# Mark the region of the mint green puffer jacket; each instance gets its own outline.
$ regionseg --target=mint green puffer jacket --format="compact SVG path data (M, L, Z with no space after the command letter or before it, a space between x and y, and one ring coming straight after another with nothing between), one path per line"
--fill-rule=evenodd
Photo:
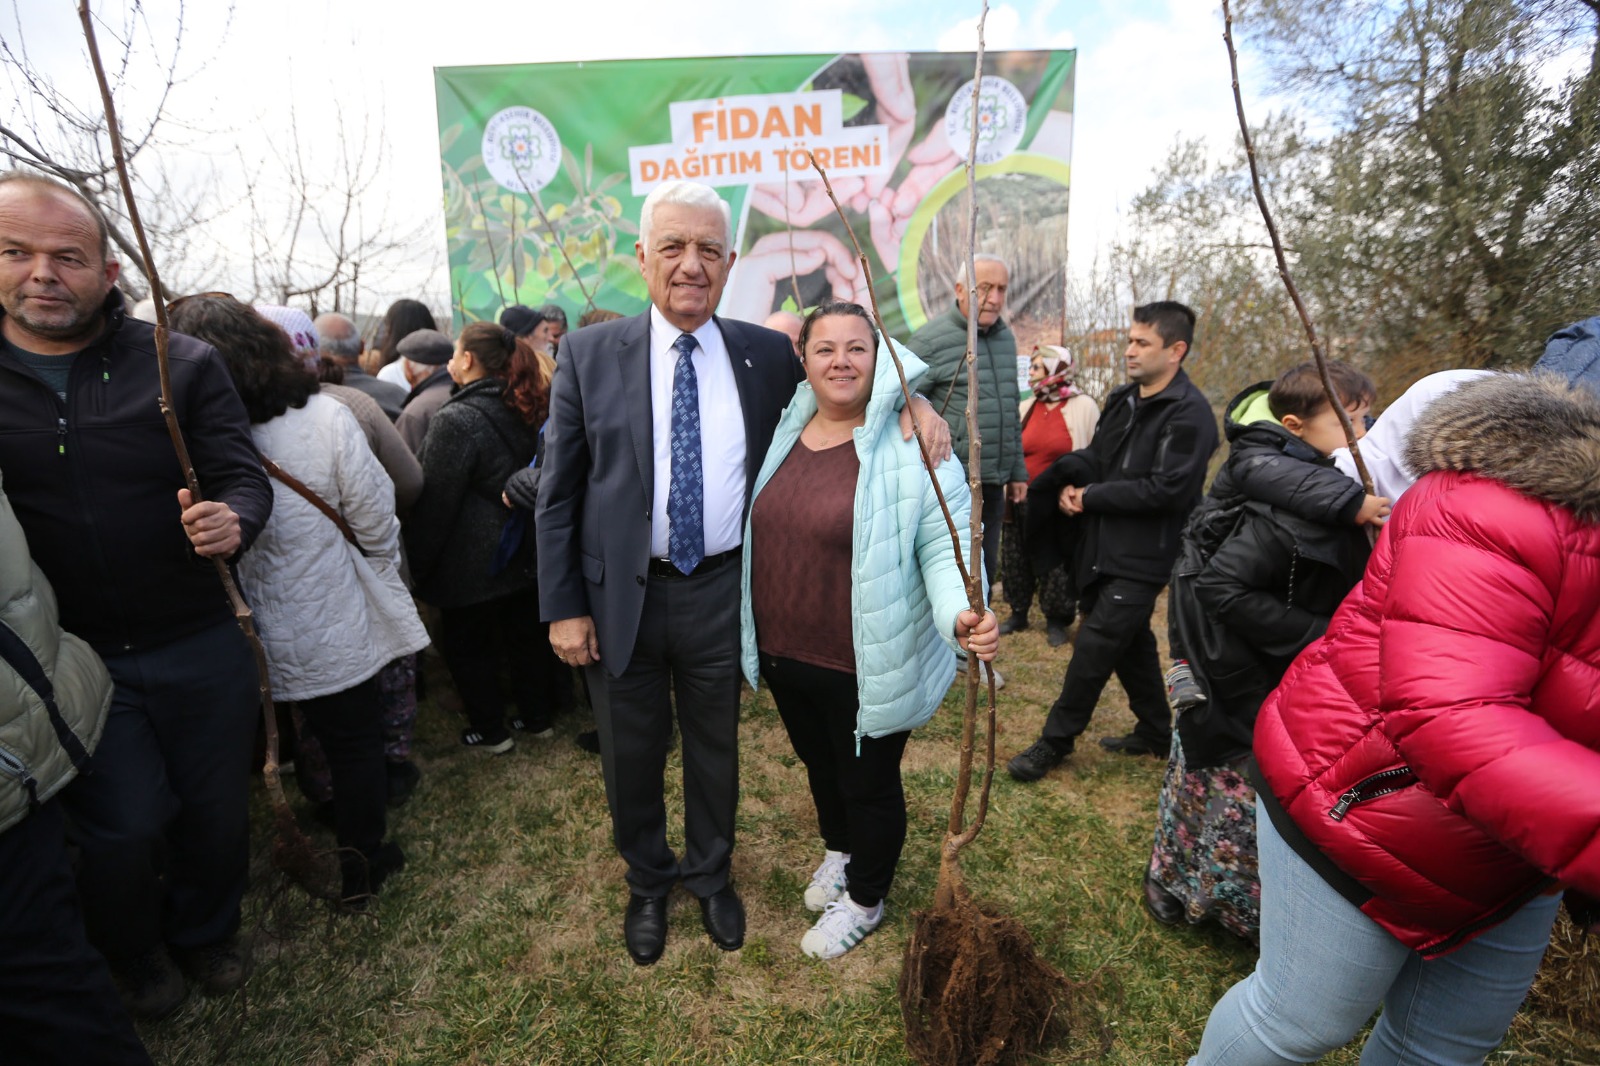
M23 532L0 486L0 833L22 820L34 806L52 797L77 774L78 766L97 745L113 695L110 677L97 655L84 641L60 630L56 598L47 580L31 559Z
M860 467L854 507L851 621L860 706L855 736L879 737L919 726L931 718L952 682L956 667L954 628L957 617L968 605L949 532L915 442L902 440L897 410L902 399L898 378L884 341L880 341L865 425L853 431ZM782 416L755 483L752 502L786 458L818 407L812 389L803 382ZM751 556L762 548L754 543L748 516L744 539L742 611L742 663L747 680L758 688L758 642L751 601ZM936 470L960 534L964 559L970 554L970 496L961 464L950 458ZM905 347L895 345L911 382L925 371L923 362Z

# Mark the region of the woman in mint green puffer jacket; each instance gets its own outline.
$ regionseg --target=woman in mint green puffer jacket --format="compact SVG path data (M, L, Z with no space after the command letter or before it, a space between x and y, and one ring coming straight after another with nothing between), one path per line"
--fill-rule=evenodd
M894 365L864 310L856 304L829 303L810 314L799 338L808 376L780 421L755 484L744 542L742 653L744 671L753 686L765 677L795 749L806 766L826 853L804 895L808 908L825 914L801 941L806 954L828 959L843 954L877 926L905 835L906 816L898 766L909 731L932 717L954 677L958 647L990 661L999 642L993 614L970 611L948 527L915 442L903 439L894 415L899 385ZM964 554L968 549L969 492L958 462L946 461L935 470L956 523ZM923 372L922 360L897 345L910 380Z

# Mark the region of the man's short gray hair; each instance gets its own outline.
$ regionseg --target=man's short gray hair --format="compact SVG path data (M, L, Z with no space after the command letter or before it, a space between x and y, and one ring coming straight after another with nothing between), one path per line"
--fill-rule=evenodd
M727 202L710 187L699 183L684 181L674 181L658 185L646 198L641 208L640 225L640 245L648 251L654 210L659 204L671 204L719 210L724 222L727 247L731 250L733 235L730 207Z
M319 353L346 362L353 362L361 355L363 346L359 331L352 320L341 314L331 312L318 316L315 327L319 338ZM335 331L340 335L334 336Z
M992 253L978 252L972 258L974 263L991 262L996 263L1006 270L1008 277L1010 272L1007 262L1000 256ZM956 284L963 287L967 287L967 261L963 257L956 279Z

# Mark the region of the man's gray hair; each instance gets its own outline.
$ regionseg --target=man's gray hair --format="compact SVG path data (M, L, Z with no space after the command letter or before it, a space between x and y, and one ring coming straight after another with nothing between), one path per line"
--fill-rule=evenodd
M333 357L345 362L354 362L361 355L363 346L359 331L354 322L346 316L332 312L318 316L315 325L319 340L319 354Z
M992 253L978 252L972 258L974 263L991 262L996 263L1006 270L1008 277L1010 272L1007 262L1000 256ZM966 259L963 257L956 279L956 285L966 287L968 283L967 274L968 265Z
M96 231L99 243L99 249L103 263L111 260L111 243L108 224L98 206L77 189L40 173L31 170L11 169L0 173L0 185L10 184L27 185L43 189L76 200L87 212Z
M719 210L724 222L726 249L731 250L733 235L730 207L727 202L710 187L699 183L684 181L674 181L658 185L646 198L641 208L640 225L640 245L648 251L654 211L659 204L671 204Z

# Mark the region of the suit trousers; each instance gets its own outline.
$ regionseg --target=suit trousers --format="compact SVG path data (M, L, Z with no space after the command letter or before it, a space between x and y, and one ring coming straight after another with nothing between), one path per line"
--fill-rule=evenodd
M80 853L78 884L91 941L117 966L165 942L176 947L199 947L223 941L238 931L249 862L249 769L261 701L253 652L237 625L231 620L152 649L103 657L114 684L113 700L102 737L87 770L60 794Z
M0 977L0 1060L20 1066L144 1066L151 1063L113 986L104 958L90 947L85 936L65 845L65 825L60 805L52 799L0 835Z
M607 676L604 662L585 667L600 742L603 770L616 847L627 865L626 878L635 894L663 897L680 878L690 893L703 898L728 886L738 793L737 735L740 689L740 621L741 569L737 557L715 569L686 576L649 576L637 638L630 661L618 677ZM667 844L664 779L675 705L683 752L684 852L681 861Z
M1114 672L1121 683L1137 721L1133 732L1160 753L1170 749L1171 713L1166 700L1156 640L1150 626L1154 605L1163 586L1124 578L1105 578L1094 583L1082 593L1080 627L1061 692L1048 713L1042 737L1060 752L1072 752L1077 737L1087 728L1105 685Z

